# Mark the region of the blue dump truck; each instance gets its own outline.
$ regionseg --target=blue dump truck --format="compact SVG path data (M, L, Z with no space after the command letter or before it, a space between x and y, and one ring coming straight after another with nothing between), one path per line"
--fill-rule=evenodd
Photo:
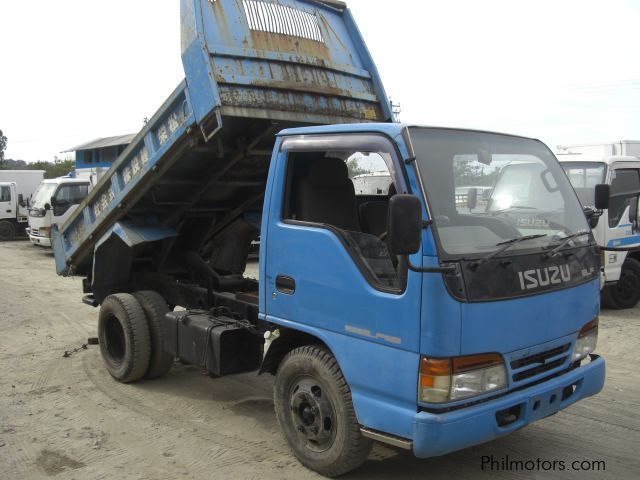
M131 382L163 376L177 358L219 376L255 371L275 375L274 412L293 453L305 466L329 477L353 470L366 459L374 440L412 451L418 457L437 456L506 435L602 390L605 376L605 361L593 354L597 342L599 306L599 254L576 195L552 152L538 140L485 132L395 124L377 69L347 7L339 1L287 0L181 0L182 55L186 77L67 222L52 234L58 274L84 276L84 302L99 308L98 337L106 369L118 382ZM356 196L352 179L364 169L389 178L389 186ZM259 278L245 274L251 250L259 239Z

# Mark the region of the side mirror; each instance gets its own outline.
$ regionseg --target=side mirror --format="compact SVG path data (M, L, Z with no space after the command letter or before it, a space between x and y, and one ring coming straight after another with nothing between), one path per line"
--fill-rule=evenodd
M467 198L467 207L469 210L473 210L477 207L478 199L478 189L476 188L472 188L468 191Z
M44 210L47 211L51 210L51 205L49 203L45 203L44 206Z
M388 220L388 247L390 252L395 255L408 255L420 251L422 227L422 205L418 197L412 195L398 194L392 197L389 202Z
M26 205L25 201L24 200L23 194L19 194L18 197L18 203L21 207L25 207Z
M640 197L636 197L631 200L629 208L629 220L632 225L632 231L637 232L640 226L639 198Z
M595 208L599 210L605 210L609 208L610 200L610 186L606 184L599 184L595 186Z
M592 207L584 207L583 210L584 213L590 228L595 229L599 222L599 220L602 215L602 211L596 209Z

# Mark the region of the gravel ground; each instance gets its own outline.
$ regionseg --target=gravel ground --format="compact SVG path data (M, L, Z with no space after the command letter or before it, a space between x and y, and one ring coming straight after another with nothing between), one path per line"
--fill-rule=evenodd
M96 335L97 310L82 304L80 278L67 279L56 277L50 251L32 246L26 241L0 244L0 478L14 479L55 478L66 479L205 479L216 478L295 479L320 478L298 464L290 453L276 425L271 395L272 379L251 374L215 379L203 375L197 368L177 364L164 379L131 385L116 384L103 367L97 346L63 359L64 352L84 344L88 337ZM638 343L640 336L640 308L623 312L603 311L598 352L606 357L608 367L607 382L603 392L505 438L436 459L418 460L407 452L377 445L364 466L346 478L380 479L395 478L465 479L470 478L639 478L638 446L640 442L640 383ZM565 469L546 470L544 464L534 471L482 471L482 457L500 459L565 462ZM571 461L604 461L605 471L591 472L571 470Z

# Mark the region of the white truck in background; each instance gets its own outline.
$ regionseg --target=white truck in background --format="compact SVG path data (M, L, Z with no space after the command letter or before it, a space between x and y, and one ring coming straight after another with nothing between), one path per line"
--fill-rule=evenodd
M632 308L640 302L640 250L623 251L627 249L640 248L640 218L638 210L640 195L640 141L626 140L612 143L564 146L558 146L558 158L566 172L582 204L587 210L594 236L599 245L607 250L603 250L601 261L603 270L604 284L602 299L605 306L617 309ZM609 209L601 211L595 210L596 185L608 185L610 192Z
M45 247L51 247L50 233L53 225L61 226L87 196L90 189L91 178L80 178L71 173L67 176L42 181L34 195L30 204L27 233L32 244Z
M45 170L0 170L0 241L9 241L14 239L18 235L22 234L28 222L28 203L29 199L44 178Z

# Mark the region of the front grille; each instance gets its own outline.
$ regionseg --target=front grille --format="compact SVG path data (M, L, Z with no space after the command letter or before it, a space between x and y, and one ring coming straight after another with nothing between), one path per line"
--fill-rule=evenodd
M30 232L32 235L37 236L39 235L39 230L34 228L35 229L31 229Z
M567 359L567 355L563 355L570 351L571 345L570 343L558 347L523 358L511 361L510 364L512 370L522 370L513 374L512 378L515 383L538 375L545 372L555 369L563 365ZM547 361L560 355L562 356L551 361Z

